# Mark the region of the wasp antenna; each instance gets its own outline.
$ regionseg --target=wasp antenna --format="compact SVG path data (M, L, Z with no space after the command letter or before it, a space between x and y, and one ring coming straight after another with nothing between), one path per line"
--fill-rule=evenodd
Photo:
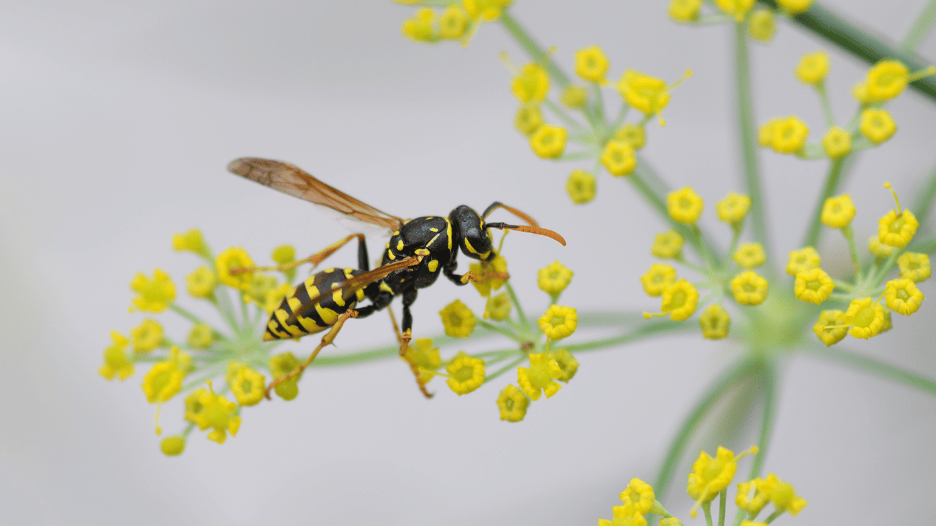
M528 224L538 228L538 223L530 216L523 212L499 202L494 202L486 209L482 215L482 219L485 218L498 208L502 208L513 214Z
M565 246L566 242L560 234L551 230L536 226L520 225L511 225L503 223L490 223L486 225L489 228L505 229L542 235L550 238Z

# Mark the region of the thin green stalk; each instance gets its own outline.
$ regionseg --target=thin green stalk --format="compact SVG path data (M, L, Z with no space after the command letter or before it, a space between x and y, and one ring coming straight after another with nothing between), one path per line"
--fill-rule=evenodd
M508 281L505 286L512 303L517 310L517 314L524 329L528 334L530 330L530 324L524 312L517 296L510 283Z
M751 209L752 228L754 239L762 244L768 261L772 260L767 227L767 203L762 190L758 164L756 139L757 133L755 122L753 96L751 84L751 76L747 45L747 36L744 24L735 24L735 71L737 114L741 138L745 187L754 204Z
M655 322L646 322L647 324L627 334L588 342L565 345L562 346L572 353L577 353L594 350L610 348L628 343L631 343L658 334L677 334L685 332L697 332L699 328L690 324L680 323L673 323L668 320Z
M824 82L820 82L816 87L817 91L819 95L822 108L829 128L835 127L835 122L831 104L828 95Z
M719 515L718 526L724 526L725 522L727 494L727 490L721 490L719 497Z
M490 323L486 321L477 318L475 323L479 326L502 335L518 343L523 343L525 340L525 338L521 337L506 329Z
M816 247L819 241L820 233L823 225L820 220L825 201L835 192L839 185L843 166L846 158L831 160L825 180L823 191L819 196L814 206L813 213L809 223L808 229L801 246L804 247L811 246Z
M910 51L904 50L880 39L848 22L832 11L815 2L809 10L791 18L794 22L847 52L869 64L873 64L883 59L898 59L912 71L920 70L929 66L931 62L920 57ZM912 83L908 86L930 100L936 103L936 76L927 76ZM777 8L776 0L758 0L763 4Z
M916 50L927 35L932 29L936 20L936 0L930 0L917 17L914 23L900 43L900 49L909 52Z
M205 322L201 319L175 303L170 303L169 306L170 309L183 317L196 324L205 324Z
M702 504L702 506L707 526L713 526L713 521L711 511L711 501Z
M932 238L925 240L918 243L913 243L910 248L915 252L930 254L936 252L936 238Z
M692 435L704 417L729 389L756 367L757 362L748 358L744 358L734 364L713 382L689 413L678 430L668 450L661 468L652 486L656 491L658 499L663 499L673 476L679 460Z
M923 188L919 191L911 209L920 224L925 225L931 212L936 196L936 164L934 164Z
M759 453L754 456L748 480L750 480L760 476L766 457L773 428L776 406L776 383L777 375L775 367L771 364L767 362L762 362L762 368L759 372L759 378L763 381L762 386L764 401L764 409L758 442Z
M851 351L842 350L836 347L807 347L801 351L807 355L839 363L877 376L883 379L887 379L924 392L928 394L936 396L936 380L931 379L902 368L885 363L873 358L863 356Z
M519 23L509 13L505 11L501 15L499 20L504 27L518 43L525 50L532 60L537 61L542 59L548 54ZM551 76L556 82L560 90L565 88L571 82L569 78L555 62L547 57L545 61L545 66Z
M516 367L526 359L526 356L522 356L514 361L498 370L494 373L490 375L486 376L484 382L486 383L493 380L508 371Z

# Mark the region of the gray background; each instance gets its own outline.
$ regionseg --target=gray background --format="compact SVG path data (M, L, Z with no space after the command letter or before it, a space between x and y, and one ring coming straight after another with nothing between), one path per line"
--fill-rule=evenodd
M498 52L506 49L517 64L527 60L497 25L484 25L468 48L405 41L398 28L414 9L386 2L84 1L6 1L0 19L0 147L3 163L0 196L0 430L0 524L240 524L281 521L321 524L591 524L610 513L631 476L651 480L676 426L706 385L740 349L687 335L581 356L579 375L554 398L533 403L523 424L500 423L494 401L510 374L468 397L458 397L434 381L435 400L423 401L404 366L392 361L307 374L298 400L247 409L239 435L220 447L194 432L183 457L168 459L159 452L152 422L154 410L139 392L143 369L125 383L105 382L96 372L113 328L125 333L143 317L126 313L133 274L159 267L171 272L180 287L195 258L171 252L171 234L199 226L215 249L242 244L259 260L285 241L307 255L346 234L341 227L309 205L234 178L224 170L227 161L247 154L288 160L376 207L404 216L445 213L461 202L480 208L497 198L520 208L566 236L568 248L534 237L512 235L506 251L515 285L529 312L540 311L547 302L535 285L535 270L558 258L577 273L562 302L583 309L654 310L659 304L643 295L637 277L650 265L649 245L663 225L626 184L601 174L597 201L585 207L572 206L564 192L565 176L583 163L550 163L535 158L511 125L516 105ZM925 394L801 356L785 362L775 434L767 464L811 502L796 524L924 523L934 516L934 401ZM690 184L707 200L703 222L725 245L729 232L714 220L714 202L740 188L737 143L733 126L729 27L685 28L667 20L664 2L519 2L511 11L570 69L574 50L600 43L611 58L613 81L628 67L673 80L692 67L696 73L673 94L665 129L651 123L646 156L674 188ZM867 154L846 186L858 207L855 230L865 240L892 202L881 184L889 179L908 202L933 160L933 107L911 93L889 105L901 130L891 142ZM758 120L795 112L820 131L822 118L816 97L791 74L800 55L827 46L783 23L773 44L752 46ZM786 254L798 242L827 163L802 161L762 152L775 252ZM870 342L846 340L847 348L932 374L933 305L908 319L895 317L896 330ZM881 34L901 35L923 1L857 2L828 2ZM415 307L417 337L442 329L436 312L457 296L480 310L475 294L444 283L422 293ZM833 51L829 88L840 123L855 109L849 94L865 67ZM386 316L349 323L332 354L393 341ZM169 434L178 428L181 402L167 404L161 422ZM830 266L843 257L841 236L829 236L823 251ZM691 524L686 497L669 497L669 508ZM166 322L168 332L182 339L186 324ZM936 39L926 39L922 55L936 58Z

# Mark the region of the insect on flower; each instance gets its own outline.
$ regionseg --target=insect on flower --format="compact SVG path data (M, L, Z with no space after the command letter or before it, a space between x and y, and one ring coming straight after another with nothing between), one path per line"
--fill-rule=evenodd
M403 308L402 333L394 320L401 356L407 359L423 394L430 397L417 367L405 352L412 337L412 315L409 309L416 299L418 290L432 285L441 273L458 286L483 279L472 272L456 274L458 249L470 258L486 262L497 256L489 228L506 229L548 236L565 246L565 240L557 233L540 227L526 214L496 201L481 214L464 204L456 208L447 216L428 216L407 220L380 211L322 182L296 166L283 162L258 158L240 158L227 165L230 172L293 196L329 208L356 220L387 229L392 236L383 253L380 267L370 270L364 234L352 234L307 258L277 267L252 267L236 269L240 273L261 270L289 270L307 262L315 266L353 239L358 239L358 268L331 269L314 274L283 299L268 321L264 341L293 338L329 330L320 343L301 366L290 373L273 381L266 391L266 397L281 382L297 376L312 362L321 349L330 344L349 317L365 317L388 306L396 296L402 296ZM528 224L485 223L484 219L499 207L507 210ZM366 299L371 303L359 307L357 303Z

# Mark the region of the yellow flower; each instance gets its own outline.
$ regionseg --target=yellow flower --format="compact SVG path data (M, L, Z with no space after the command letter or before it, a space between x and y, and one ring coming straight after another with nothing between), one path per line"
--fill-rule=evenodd
M795 516L807 505L807 501L796 495L793 486L778 479L771 493L771 502L775 505L778 510L783 510Z
M732 293L734 297L739 304L753 306L761 304L767 297L769 286L768 281L753 271L745 271L735 276L730 283Z
M827 198L824 204L820 220L825 225L831 228L843 228L849 226L856 213L856 210L849 194Z
M848 331L848 327L845 321L845 313L840 310L826 310L821 312L819 318L813 327L813 331L820 340L828 346L830 346L842 340L846 335Z
M752 269L763 265L766 261L766 257L761 243L745 243L740 245L734 254L733 259L738 266L745 269Z
M302 362L291 352L284 352L271 357L269 361L269 367L270 373L273 378L278 378L290 374L300 366ZM297 377L301 378L301 374Z
M703 503L712 501L715 497L731 483L737 469L737 461L748 454L756 454L759 449L755 446L737 456L731 451L719 445L715 459L703 451L693 465L693 471L689 474L687 488L689 495L696 503L690 512L691 517L697 517L696 509Z
M795 277L800 272L820 267L821 259L819 255L813 247L808 246L798 250L792 251L791 250L786 269L786 273Z
M144 312L159 313L166 309L176 298L175 287L169 275L160 269L155 269L153 279L148 278L142 273L137 273L129 287L140 296L132 298L132 305L129 311L139 310Z
M728 193L730 194L716 204L717 215L720 221L732 224L738 224L745 218L749 211L752 203L751 198L746 195L734 193Z
M828 298L834 289L834 285L829 275L820 268L812 269L797 273L794 286L795 297L805 302L813 303L819 305Z
M694 225L699 218L702 212L704 204L702 198L695 193L692 188L687 186L679 190L671 192L667 195L667 202L668 212L671 218L680 223L688 225Z
M676 270L672 266L665 264L654 263L646 273L640 277L643 288L648 295L655 297L662 295L664 291L676 282Z
M499 290L506 281L502 276L507 274L508 272L506 259L499 254L485 262L472 263L469 267L471 273L481 277L481 281L476 281L472 280L472 283L481 296L488 297L492 290Z
M896 125L892 118L887 110L872 108L867 108L861 111L859 130L868 140L875 144L879 144L887 140L893 136L897 129Z
M846 131L838 126L834 126L828 130L821 142L825 152L832 159L839 159L847 155L851 152L852 145L851 140L851 135Z
M682 321L692 316L697 306L699 296L697 291L694 286L684 279L680 279L671 286L665 289L662 295L661 302L662 314L654 314L644 313L645 318L657 316L669 315L671 320L676 321Z
M758 142L759 146L764 147L770 146L774 132L778 124L783 119L775 117L760 126L758 130Z
M538 324L542 332L551 340L556 341L569 336L576 330L577 324L577 313L576 309L568 307L552 304L538 321Z
M173 249L177 251L189 251L207 257L209 252L201 231L193 228L187 232L173 235L172 241Z
M496 321L505 321L509 316L512 308L512 304L507 293L504 292L497 295L488 297L483 316L484 319L492 319Z
M570 381L576 373L579 366L579 363L567 349L562 348L560 349L553 349L548 352L550 359L555 361L559 368L562 374L555 379L564 382Z
M535 132L544 122L540 109L536 106L526 105L519 108L514 120L514 125L517 130L525 136L529 136Z
M251 282L243 291L243 301L246 303L253 303L262 308L265 307L268 295L271 291L279 289L276 277L265 274L256 274ZM276 298L277 306L285 295L277 293ZM291 286L287 289L292 290Z
M904 252L897 260L901 278L906 278L918 283L922 282L930 278L931 274L931 267L930 260L927 254L920 253Z
M632 70L626 70L621 78L615 86L628 104L647 115L656 115L660 118L660 113L667 105L670 99L669 89L664 80ZM661 125L666 123L660 119Z
M539 288L548 294L555 296L562 292L569 284L573 276L573 272L557 261L538 271L538 284Z
M410 360L415 364L419 371L420 381L424 384L428 383L435 375L437 370L441 364L441 360L439 348L433 346L433 341L429 338L422 338L414 341L412 345L408 346L407 351Z
M817 51L817 52L806 54L802 57L796 68L795 73L798 79L805 84L810 85L817 85L823 82L828 73L830 67L828 55L825 51Z
M584 107L588 101L588 90L583 86L569 85L564 89L560 95L560 100L562 104L570 108L577 109Z
M530 136L529 143L531 148L536 155L545 159L552 159L561 156L566 145L567 135L566 129L561 127L547 124L543 124Z
M600 159L601 163L612 176L626 176L633 172L636 167L636 157L632 146L626 142L619 140L611 140L606 143Z
M197 400L199 411L193 415L192 421L202 430L213 429L208 434L207 438L221 444L226 441L227 433L235 436L241 424L241 417L236 415L237 405L224 397L216 394L211 386L211 382L208 382L210 392L203 389L194 392L193 395L198 395Z
M892 209L884 216L879 220L878 233L881 242L889 246L901 248L906 246L912 239L915 234L919 224L914 215L908 210L904 210L900 213Z
M451 4L443 11L439 17L439 32L442 38L449 39L458 39L465 35L469 25L468 14L460 5Z
M459 300L455 300L440 311L439 313L442 319L445 332L447 335L458 338L467 338L472 332L476 322L475 314L463 303Z
M168 359L156 363L145 376L142 384L142 388L149 403L159 403L166 402L179 392L185 373L183 361L180 357L180 353L178 347L172 347L171 355Z
M654 239L654 243L651 249L651 254L662 259L679 259L684 242L684 238L675 230L670 230L663 233L657 234Z
M517 75L513 79L511 85L511 89L513 93L522 104L540 104L546 97L550 88L549 74L544 67L537 63L528 63L521 68Z
M702 6L702 0L671 0L668 9L669 16L674 20L680 22L688 22L697 19L700 10Z
M203 398L208 395L208 391L203 388L199 388L191 393L185 398L184 403L185 410L184 415L185 420L191 423L195 423L205 409L202 403Z
M186 276L186 287L188 294L195 298L210 298L213 294L213 290L217 282L214 272L206 266L200 266L194 271Z
M699 323L704 338L714 340L726 338L729 332L731 319L729 314L724 308L717 304L712 304L703 311L699 318Z
M598 526L647 526L646 520L641 514L637 512L633 504L627 504L619 506L612 507L613 513L613 519L609 520L598 518Z
M626 142L635 150L639 150L643 148L646 143L646 133L644 127L633 123L628 123L614 131L613 138L616 140Z
M127 352L127 348L130 343L128 339L116 331L111 331L110 335L112 339L113 344L106 348L103 354L104 363L99 369L99 374L107 380L112 380L116 375L121 381L132 375L134 371L134 365L131 357Z
M147 318L138 326L130 331L134 352L142 354L147 353L157 348L163 343L164 337L164 332L162 326L156 320Z
M572 171L566 183L566 191L574 204L583 204L592 201L596 194L596 180L593 175L580 169L577 169Z
M187 338L187 344L189 348L196 349L206 349L210 347L215 338L215 333L209 324L201 323L195 323L192 327Z
M435 21L436 15L434 10L430 8L421 8L416 12L414 16L404 21L402 28L402 33L407 37L417 41L428 42L433 42L438 40L438 36L435 30Z
M770 498L776 485L779 481L775 475L769 474L766 479L756 478L747 482L738 483L738 491L735 502L738 508L747 512L751 516L755 516L770 502Z
M796 15L806 11L811 7L813 0L777 0L777 4L785 11L792 15Z
M508 384L500 393L497 399L497 403L500 414L500 419L511 422L517 422L522 420L525 416L530 400L522 390L512 384Z
M160 446L161 451L167 456L175 456L179 455L184 451L185 443L185 438L181 436L170 436L172 437L167 437L162 440Z
M906 87L910 79L910 73L907 67L897 60L882 60L869 70L864 84L869 98L876 102L886 101L899 95Z
M880 237L876 234L873 235L868 238L868 249L871 254L875 256L875 258L881 260L886 259L892 255L897 248L880 243Z
M770 136L770 145L773 150L779 153L792 154L801 150L805 144L809 131L808 127L801 120L794 116L790 116L783 119L779 119L773 126Z
M602 49L598 46L591 46L578 51L575 56L575 71L581 78L587 81L604 84L606 83L605 76L609 66L609 62Z
M868 297L867 298L857 299L852 301L844 315L843 321L845 325L850 326L849 334L856 338L868 339L876 335L882 330L884 323L884 314L882 306Z
M231 390L240 406L250 406L258 404L263 398L266 386L264 376L258 372L250 368L245 366L238 371L230 384Z
M538 400L544 392L548 399L561 389L561 385L554 380L562 377L563 373L557 362L545 353L529 354L530 368L518 367L518 384L525 394L534 401Z
M285 265L295 261L296 253L294 246L287 244L276 247L271 254L271 259L279 265Z
M748 22L748 31L750 36L754 39L766 43L771 41L776 31L776 26L775 17L772 9L758 8L753 11L750 16Z
M234 289L245 290L249 287L254 278L254 272L243 272L236 274L231 274L231 269L240 268L253 267L254 263L246 251L239 247L232 247L221 253L217 258L215 264L218 278L221 283Z
M469 356L461 350L446 367L449 377L446 382L453 392L459 395L470 393L480 387L484 382L485 377L484 360Z
M511 5L513 0L464 0L463 4L470 18L474 20L490 22L498 19L503 11Z
M635 512L644 515L648 514L654 505L655 497L653 488L647 483L637 478L632 478L627 487L619 496L622 501L625 505L629 503L633 505Z
M716 0L716 5L726 13L734 17L738 23L742 22L746 14L752 7L755 1L756 0Z
M886 285L884 296L888 308L903 315L909 315L916 312L919 308L924 296L916 286L914 282L909 279L902 278L889 281Z

